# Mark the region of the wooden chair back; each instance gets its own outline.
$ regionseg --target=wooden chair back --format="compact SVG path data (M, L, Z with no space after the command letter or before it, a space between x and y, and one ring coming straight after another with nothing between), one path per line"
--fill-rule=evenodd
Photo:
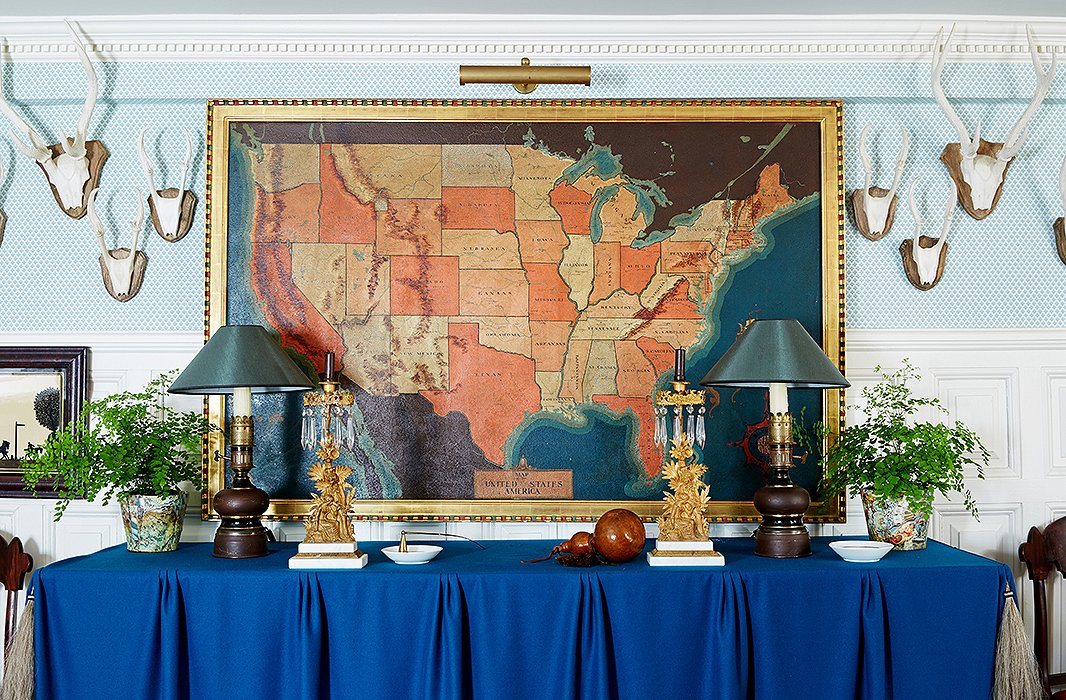
M1049 669L1049 626L1046 584L1048 578L1056 568L1062 574L1066 575L1066 517L1057 520L1047 526L1042 534L1036 526L1030 529L1027 540L1019 546L1019 555L1026 565L1029 579L1033 582L1035 616L1034 649L1045 693L1057 700L1066 700L1066 689L1051 695L1051 689L1058 685L1066 684L1066 673L1051 673Z
M24 551L20 538L14 537L7 541L0 535L0 581L6 590L7 599L5 609L4 636L4 655L6 660L7 651L15 631L17 620L17 614L18 592L24 587L25 577L33 568L33 561L31 556Z

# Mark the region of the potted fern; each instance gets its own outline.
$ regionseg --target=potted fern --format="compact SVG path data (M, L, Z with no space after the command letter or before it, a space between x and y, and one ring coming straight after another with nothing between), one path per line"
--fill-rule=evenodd
M142 552L173 551L180 538L188 497L179 484L190 481L197 489L201 483L200 449L203 435L215 428L201 414L174 410L165 405L166 391L176 374L176 370L150 381L143 390L120 392L85 405L79 418L55 432L26 459L22 480L34 491L41 480L53 479L58 496L54 519L59 520L72 500L82 498L92 501L100 498L103 505L116 498L121 508L129 551Z
M918 421L917 416L923 409L946 414L946 409L938 399L915 396L907 382L921 378L906 358L899 370L888 374L877 367L882 380L862 391L864 402L860 409L866 418L864 422L845 427L826 452L823 492L829 494L841 493L849 486L859 491L871 539L890 542L898 549L924 549L935 494L961 493L966 510L978 518L977 506L964 482L964 469L971 465L977 468L977 478L982 478L990 456L977 434L958 421L951 425L940 422Z

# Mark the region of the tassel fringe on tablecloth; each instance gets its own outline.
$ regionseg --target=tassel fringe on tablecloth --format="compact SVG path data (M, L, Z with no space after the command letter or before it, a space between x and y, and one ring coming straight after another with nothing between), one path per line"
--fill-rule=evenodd
M32 590L27 594L27 601L6 657L3 681L0 687L0 697L4 700L33 700L35 692L34 620L34 606Z
M1004 595L1003 610L996 642L994 675L993 700L1041 700L1045 697L1041 683L1036 659L1014 599L1014 594L1008 584Z

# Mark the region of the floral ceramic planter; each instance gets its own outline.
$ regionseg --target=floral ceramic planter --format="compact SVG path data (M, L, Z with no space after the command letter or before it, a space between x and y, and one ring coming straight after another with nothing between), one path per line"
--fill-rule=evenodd
M905 499L878 498L863 489L860 494L868 527L869 536L871 540L893 543L895 550L916 550L925 548L928 535L928 527L931 514L931 507L923 512L912 509Z
M134 552L166 552L176 550L182 530L187 504L187 495L184 491L162 497L150 495L128 494L119 498L125 530L128 550Z

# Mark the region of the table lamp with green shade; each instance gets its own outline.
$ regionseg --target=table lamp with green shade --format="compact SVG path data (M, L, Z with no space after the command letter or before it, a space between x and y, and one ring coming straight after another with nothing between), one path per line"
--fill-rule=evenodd
M749 387L768 387L770 396L769 417L769 476L766 484L754 493L753 504L763 518L755 534L755 554L780 558L811 555L809 532L803 523L803 516L810 504L810 496L806 489L794 484L789 473L792 467L792 419L788 407L787 388L843 388L851 385L796 319L763 319L752 322L701 381L704 386Z
M269 495L252 484L249 475L252 465L253 426L250 394L301 391L307 391L315 386L263 327L256 325L228 325L218 328L168 390L175 394L232 395L233 401L230 425L230 465L233 471L232 484L215 495L213 505L223 520L214 537L214 556L225 558L251 558L267 554L268 532L259 519L269 506Z

